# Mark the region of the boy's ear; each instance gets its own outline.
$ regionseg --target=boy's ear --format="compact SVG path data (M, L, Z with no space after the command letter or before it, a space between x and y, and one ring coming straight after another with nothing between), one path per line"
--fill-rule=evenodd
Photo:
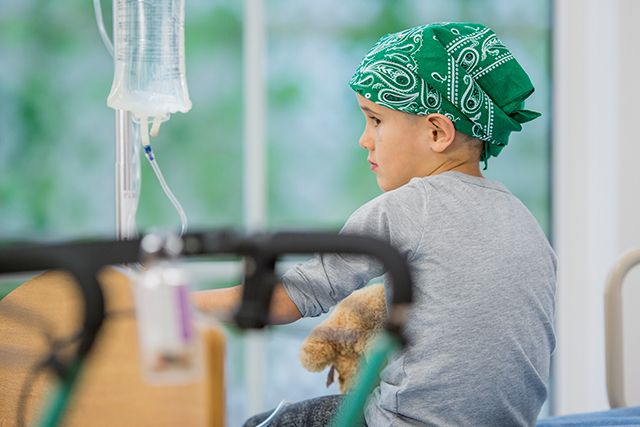
M454 140L456 135L456 131L452 121L449 118L442 114L437 113L433 113L425 117L430 128L429 139L431 147L435 152L442 153L451 145Z

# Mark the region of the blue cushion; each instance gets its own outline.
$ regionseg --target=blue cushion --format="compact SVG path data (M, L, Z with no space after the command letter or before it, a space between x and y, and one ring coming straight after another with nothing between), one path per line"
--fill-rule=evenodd
M587 427L610 426L616 426L620 427L629 426L640 426L640 406L636 407L622 408L607 411L583 414L558 416L540 419L537 424L537 427Z

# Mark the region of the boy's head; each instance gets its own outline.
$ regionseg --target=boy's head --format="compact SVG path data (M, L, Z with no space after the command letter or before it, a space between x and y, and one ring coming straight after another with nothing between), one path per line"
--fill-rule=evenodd
M366 127L359 141L361 146L369 151L368 160L377 176L378 184L383 191L389 191L408 183L412 178L434 175L447 171L454 170L473 175L482 176L479 169L479 161L484 145L479 139L473 138L456 131L451 120L442 114L416 115L388 108L357 95L358 103L366 118Z
M385 36L367 53L349 83L357 94L361 107L368 102L384 108L427 118L433 114L449 120L458 140L482 139L484 145L478 160L485 161L492 156L497 156L507 143L510 132L521 130L521 124L538 117L540 113L524 110L524 101L534 90L529 78L510 52L490 29L480 24L442 23L417 27ZM434 123L422 119L422 123Z

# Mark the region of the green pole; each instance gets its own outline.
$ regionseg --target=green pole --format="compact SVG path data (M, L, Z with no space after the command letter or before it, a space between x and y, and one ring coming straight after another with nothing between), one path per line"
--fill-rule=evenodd
M366 364L362 364L359 372L354 394L345 404L344 410L341 408L333 420L332 427L354 427L360 425L362 420L364 407L368 398L378 383L379 375L386 364L388 354L395 349L400 347L400 339L385 330L375 346L373 351Z
M54 427L58 425L65 413L76 381L83 361L78 357L70 366L68 374L64 377L51 397L44 412L39 425L41 427Z

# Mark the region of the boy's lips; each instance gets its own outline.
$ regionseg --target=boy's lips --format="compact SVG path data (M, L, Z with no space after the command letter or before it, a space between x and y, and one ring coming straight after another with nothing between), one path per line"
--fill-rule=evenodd
M369 162L371 166L370 167L371 170L373 171L378 168L378 165L372 161L368 159L368 163Z

